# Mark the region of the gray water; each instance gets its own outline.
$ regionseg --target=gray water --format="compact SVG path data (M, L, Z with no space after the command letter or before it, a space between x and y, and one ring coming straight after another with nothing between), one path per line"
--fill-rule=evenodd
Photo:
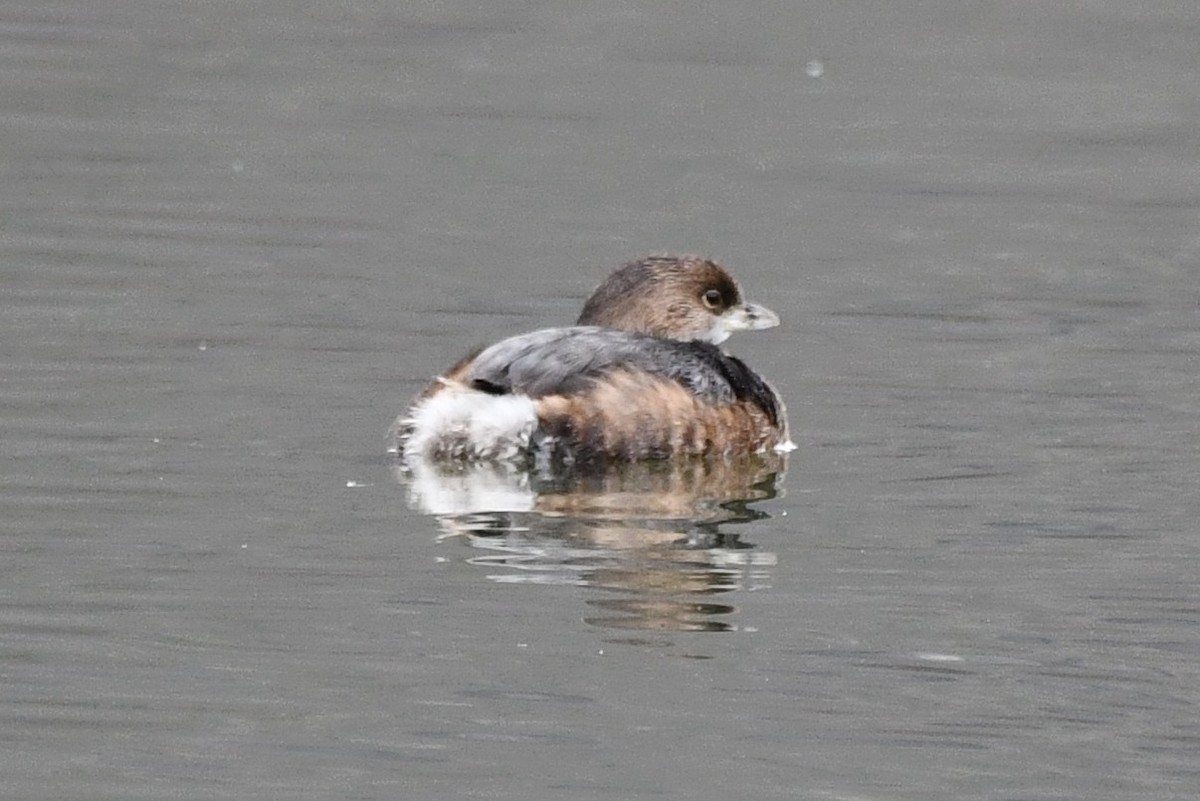
M282 3L11 0L0 9L0 792L13 799L773 799L1192 799L1200 792L1200 7L1191 2L750 4ZM737 336L728 346L774 382L788 401L797 449L784 469L705 479L654 475L567 491L515 481L527 506L489 515L429 515L384 453L386 427L427 379L474 345L572 319L591 286L621 261L663 249L716 256L785 321L778 330Z

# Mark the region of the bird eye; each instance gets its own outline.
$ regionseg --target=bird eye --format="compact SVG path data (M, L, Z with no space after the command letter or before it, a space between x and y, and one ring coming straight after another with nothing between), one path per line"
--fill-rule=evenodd
M702 299L706 307L710 309L714 309L720 306L722 299L719 291L713 289L709 289L703 294Z

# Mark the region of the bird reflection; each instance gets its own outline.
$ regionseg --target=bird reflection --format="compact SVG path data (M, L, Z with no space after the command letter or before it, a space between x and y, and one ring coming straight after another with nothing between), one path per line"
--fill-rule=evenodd
M613 596L588 600L587 623L601 628L631 631L727 631L735 629L733 604L712 602L712 595L768 588L775 557L725 529L729 526L768 517L749 504L778 496L786 465L786 455L771 452L732 459L688 459L542 471L498 463L454 464L416 461L395 468L397 479L406 487L410 506L437 518L443 538L460 538L474 549L466 561L484 569L489 580L505 583L580 585Z

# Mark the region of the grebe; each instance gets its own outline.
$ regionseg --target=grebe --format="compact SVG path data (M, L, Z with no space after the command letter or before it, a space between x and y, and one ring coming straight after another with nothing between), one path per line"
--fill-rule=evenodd
M546 329L512 337L463 358L422 392L391 428L396 450L407 460L501 461L532 457L571 464L668 458L679 455L726 455L791 449L785 407L778 393L745 363L716 347L736 331L771 328L780 322L775 312L744 299L738 283L716 262L692 256L650 256L617 268L589 297L575 326Z

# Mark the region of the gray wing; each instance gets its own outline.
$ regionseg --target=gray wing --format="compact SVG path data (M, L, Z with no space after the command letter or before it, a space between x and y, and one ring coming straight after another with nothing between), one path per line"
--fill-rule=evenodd
M614 369L642 370L677 381L704 399L716 403L729 403L735 399L735 388L719 366L723 356L714 346L673 341L597 327L576 326L541 330L506 339L482 351L471 364L465 377L466 382L482 390L496 394L524 394L535 398L553 394L570 394L584 389L597 378Z

